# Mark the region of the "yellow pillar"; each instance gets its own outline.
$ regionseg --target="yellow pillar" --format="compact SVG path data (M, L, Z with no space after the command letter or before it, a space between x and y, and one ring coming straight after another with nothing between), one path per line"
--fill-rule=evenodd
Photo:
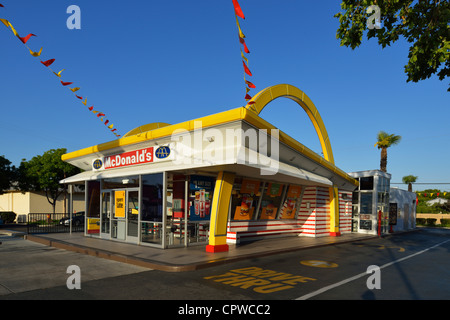
M333 236L340 236L339 221L339 195L338 188L336 187L330 187L329 189L330 205L330 235Z
M206 247L206 252L221 252L228 251L229 248L226 242L228 216L230 201L235 175L234 173L220 172L216 181L213 198L211 212L209 243Z

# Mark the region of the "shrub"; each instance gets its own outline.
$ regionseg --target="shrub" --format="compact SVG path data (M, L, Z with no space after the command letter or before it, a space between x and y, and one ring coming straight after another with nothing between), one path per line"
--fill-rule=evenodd
M426 223L426 219L424 218L416 218L416 224L419 225L425 225Z
M426 225L431 226L435 226L436 224L437 219L435 218L426 218Z
M446 227L450 227L450 219L445 219L441 218L440 220L441 222L441 226Z
M10 223L14 222L16 215L14 212L0 212L0 217L3 221L5 223Z

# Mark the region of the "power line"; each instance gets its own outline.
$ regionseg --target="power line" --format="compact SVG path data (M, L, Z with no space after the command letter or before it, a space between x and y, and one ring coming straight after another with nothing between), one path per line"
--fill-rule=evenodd
M415 185L418 184L430 185L445 184L450 184L450 183L443 183L439 182L441 183L411 183ZM402 183L404 182L400 183L396 183L392 182L389 184L409 184L407 183Z

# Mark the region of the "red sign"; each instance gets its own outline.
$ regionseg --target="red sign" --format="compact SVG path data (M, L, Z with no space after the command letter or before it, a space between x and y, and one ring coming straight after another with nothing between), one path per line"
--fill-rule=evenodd
M106 156L104 159L104 169L110 169L128 166L133 165L137 165L141 164L150 163L154 161L153 150L154 150L153 146L148 148L142 149L134 151L124 153L110 156Z

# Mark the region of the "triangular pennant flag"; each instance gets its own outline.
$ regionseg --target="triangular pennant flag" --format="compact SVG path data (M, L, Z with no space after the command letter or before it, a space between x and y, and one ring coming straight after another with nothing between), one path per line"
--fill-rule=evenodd
M248 96L248 92L245 96L245 100L249 100L253 98L249 95Z
M39 57L41 55L43 47L42 49L42 46L39 52L33 52L30 48L30 54L35 57Z
M66 69L63 69L57 73L53 72L57 77L61 77L62 70L63 71Z
M248 59L247 59L242 51L242 49L239 51L241 51L241 55L242 57L247 63L248 65Z
M46 61L41 61L42 64L47 67L51 65L55 60L56 59L50 59Z
M252 82L245 80L245 83L251 88L256 88L256 87Z
M106 120L104 123L106 126L109 122L109 120Z
M83 100L82 102L86 107L87 103L87 99L86 97L84 102Z
M240 37L239 38L240 43L244 46L244 50L246 53L250 53L250 52L246 44L244 39Z
M113 124L112 123L109 127L108 125L108 129L112 129L113 128Z
M74 87L76 88L68 88L73 92L75 92L81 89L78 87Z
M9 21L5 19L0 19L0 21L2 21L5 25L7 27L11 28L11 29L14 34L14 35L18 37L19 36L17 32Z
M83 98L83 97L76 95L75 95L78 99L82 100Z
M245 38L245 35L243 33L238 20L237 15L236 17L236 21L239 33L239 35L241 38Z
M243 60L243 64L245 73L249 75L250 76L252 76L252 74L250 70L248 68L244 61Z
M255 103L255 101L250 101L246 104L251 105Z
M243 12L237 0L232 0L233 2L234 7L235 11L235 14L243 19L245 19L244 13Z
M92 106L88 108L90 112L91 111L93 110L93 106Z
M17 37L25 44L26 44L28 40L29 40L31 36L37 36L33 34L28 34L28 35L24 37L20 37L18 34Z
M0 4L0 7L4 7L4 5Z
M72 82L63 82L61 79L61 84L64 86L66 86L74 83Z
M105 116L105 114L100 112L101 113L97 114L97 117L104 116Z

